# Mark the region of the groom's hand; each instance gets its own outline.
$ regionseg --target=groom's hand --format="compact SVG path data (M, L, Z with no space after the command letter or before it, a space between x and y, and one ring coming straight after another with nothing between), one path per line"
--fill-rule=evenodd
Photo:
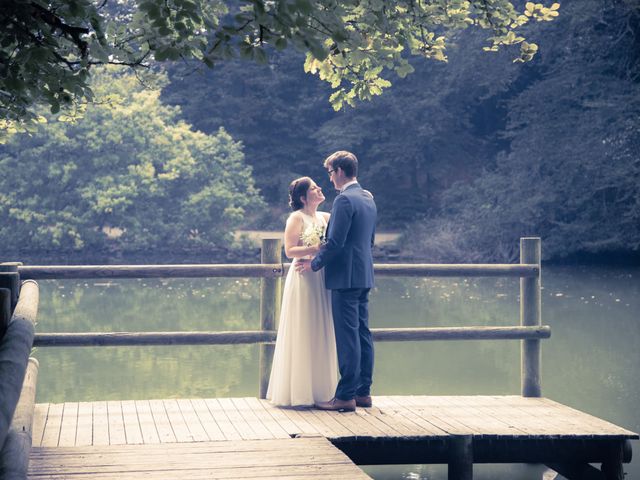
M311 261L307 259L300 259L296 262L295 266L296 272L300 273L301 274L307 271L311 271Z

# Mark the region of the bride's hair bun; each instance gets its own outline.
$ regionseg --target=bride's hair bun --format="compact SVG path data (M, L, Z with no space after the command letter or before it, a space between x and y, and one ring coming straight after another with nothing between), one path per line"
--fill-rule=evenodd
M301 210L304 206L303 202L301 201L301 197L305 197L308 191L312 181L310 177L301 177L291 182L289 186L289 205L293 211Z

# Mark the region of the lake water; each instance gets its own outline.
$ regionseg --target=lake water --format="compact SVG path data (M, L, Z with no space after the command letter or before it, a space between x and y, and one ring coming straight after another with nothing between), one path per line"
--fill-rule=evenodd
M542 323L552 326L552 339L542 341L542 381L543 395L639 433L640 365L640 268L568 267L543 267ZM258 346L168 346L164 347L116 347L38 348L34 355L40 360L37 402L87 401L121 399L257 396ZM41 281L41 296L37 332L225 330L249 330L259 328L259 280L225 279L171 280ZM432 395L519 394L520 382L519 341L443 341L431 342L377 343L374 394L419 394ZM371 296L371 327L498 325L519 324L518 279L447 279L381 278ZM446 466L437 465L365 466L367 473L377 479L446 480ZM546 468L539 466L509 465L475 465L475 479L541 479ZM630 478L640 478L640 442L633 442L635 460L624 468Z

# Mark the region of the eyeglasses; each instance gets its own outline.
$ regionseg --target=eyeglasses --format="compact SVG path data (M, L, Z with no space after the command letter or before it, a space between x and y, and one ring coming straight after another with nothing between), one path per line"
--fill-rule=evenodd
M328 170L328 175L331 176L331 174L337 171L337 169L331 169L333 170Z

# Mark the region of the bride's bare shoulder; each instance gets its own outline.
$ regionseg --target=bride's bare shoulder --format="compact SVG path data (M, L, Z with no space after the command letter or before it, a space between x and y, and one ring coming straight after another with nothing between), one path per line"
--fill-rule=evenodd
M291 224L295 225L303 222L303 218L301 212L299 211L294 211L289 214L289 215L286 221L287 225Z
M328 212L318 212L324 219L328 221L330 217L330 213Z

